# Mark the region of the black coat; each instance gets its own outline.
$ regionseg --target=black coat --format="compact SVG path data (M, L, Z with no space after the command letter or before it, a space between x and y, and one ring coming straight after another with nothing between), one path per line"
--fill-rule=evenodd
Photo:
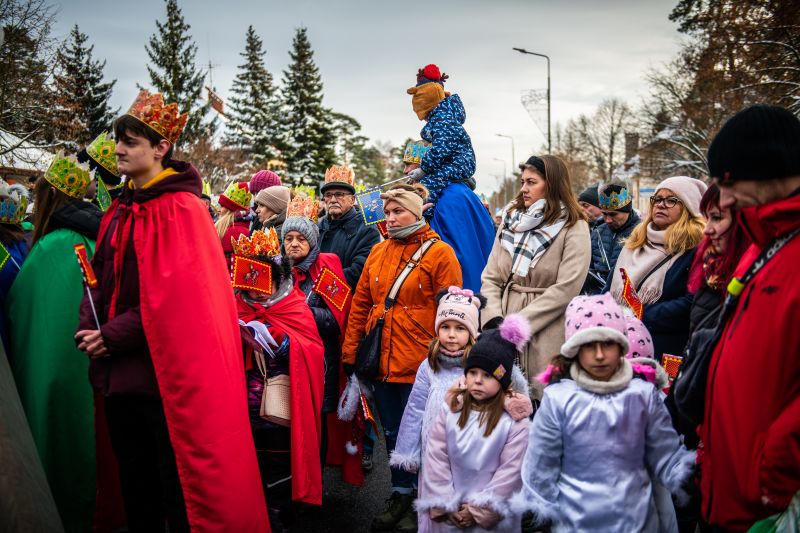
M366 226L360 211L355 206L340 219L333 220L326 216L319 221L319 228L320 232L319 245L321 252L336 254L340 258L348 285L355 291L358 281L367 258L373 246L380 241L380 234L376 226Z
M723 302L723 297L721 293L703 285L694 296L693 302L690 311L690 332L692 332L705 320L702 327L707 328L714 327L718 316L721 310Z
M625 224L616 230L604 223L592 229L592 256L590 268L599 274L603 279L607 278L609 273L616 263L621 250L623 246L622 241L629 236L635 227L640 223L641 219L635 212L631 212L629 217ZM607 259L608 263L604 260Z
M676 355L681 355L688 340L690 323L690 311L693 299L687 288L689 273L695 254L695 250L689 250L677 259L666 273L660 299L656 302L644 306L642 321L649 331L653 339L655 353L657 360L661 361L661 355L665 353Z

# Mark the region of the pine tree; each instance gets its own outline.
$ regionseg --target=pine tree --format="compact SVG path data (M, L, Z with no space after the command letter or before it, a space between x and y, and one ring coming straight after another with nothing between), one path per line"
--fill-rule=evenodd
M275 120L276 106L273 76L267 69L264 62L263 42L250 25L247 30L245 51L240 54L246 61L238 67L239 71L233 83L229 105L226 140L227 144L240 149L258 166L264 166L268 161L277 158Z
M313 51L309 42L306 28L299 28L293 40L293 48L290 52L291 63L288 70L283 72L283 87L281 117L282 129L280 139L280 145L288 170L288 178L293 184L314 183L323 175L326 168L335 162L334 140L329 113L322 107L322 82L318 69L313 60Z
M92 56L95 46L87 46L88 37L75 24L68 39L56 52L56 70L54 76L55 106L53 118L56 138L64 144L69 151L77 151L90 142L100 133L108 130L117 111L110 109L109 101L113 87L116 81L104 82L103 70L105 66L105 61L94 60Z
M190 25L185 22L176 0L165 0L166 4L167 18L166 22L156 21L157 30L145 47L152 64L147 66L151 82L157 91L161 92L166 103L177 102L180 113L189 112L189 118L185 129L180 142L191 143L203 136L210 136L214 128L214 123L204 121L210 107L210 102L201 103L205 73L195 65L197 47L189 33Z

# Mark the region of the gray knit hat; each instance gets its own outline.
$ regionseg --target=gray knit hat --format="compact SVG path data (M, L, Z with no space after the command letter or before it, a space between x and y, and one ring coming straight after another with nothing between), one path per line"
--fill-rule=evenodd
M283 241L288 233L292 231L296 231L302 234L306 239L311 247L312 249L318 245L319 234L319 230L316 224L309 219L304 217L291 217L286 219L281 228L281 241Z

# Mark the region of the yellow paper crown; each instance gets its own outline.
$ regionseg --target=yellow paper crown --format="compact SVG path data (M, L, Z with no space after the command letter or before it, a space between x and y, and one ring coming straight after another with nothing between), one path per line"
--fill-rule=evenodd
M49 167L44 176L48 182L62 192L71 197L80 199L83 198L92 180L93 172L91 172L87 163L79 163L75 157L71 156L65 156L61 150L56 155Z
M116 145L114 139L108 138L108 132L103 132L98 135L86 149L86 153L98 164L116 177L120 177L120 172L117 165L117 158L115 153Z
M313 196L305 196L302 194L298 194L288 203L286 219L293 217L307 218L316 223L318 216L318 205Z
M333 165L326 171L324 180L326 184L333 182L341 182L351 186L353 186L355 177L353 170L345 165L339 166Z
M234 254L250 258L267 257L274 257L280 254L280 243L274 227L270 227L267 231L256 230L249 239L245 234L240 235L238 239L231 238Z
M188 113L180 114L176 103L165 105L161 93L150 94L146 89L142 89L129 109L127 114L141 121L171 143L175 144L185 127L188 119Z

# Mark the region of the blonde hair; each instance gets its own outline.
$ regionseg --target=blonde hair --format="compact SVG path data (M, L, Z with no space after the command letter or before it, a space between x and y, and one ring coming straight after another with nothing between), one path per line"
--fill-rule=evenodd
M441 349L441 343L437 337L430 342L427 358L429 366L434 373L438 372L440 367L438 360L438 356ZM471 349L477 341L470 335L466 345L464 348L464 352L462 362L462 366L464 365Z
M702 241L705 224L704 217L692 216L684 205L680 202L681 214L678 220L669 226L665 231L665 248L668 254L678 254L694 248ZM647 235L647 227L653 220L653 210L651 209L644 221L637 225L625 242L625 247L629 249L634 250L644 247L648 242Z
M235 213L227 208L220 206L220 216L215 224L215 228L220 239L223 239L228 229L233 225Z

